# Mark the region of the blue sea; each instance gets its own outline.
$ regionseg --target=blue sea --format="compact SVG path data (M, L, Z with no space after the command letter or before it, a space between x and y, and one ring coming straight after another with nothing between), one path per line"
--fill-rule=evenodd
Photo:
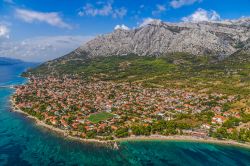
M84 143L68 140L44 128L35 125L33 121L20 114L12 112L11 111L9 103L9 98L13 92L13 89L4 88L0 88L0 165L18 166L35 165L42 165L61 166L68 165L72 166L77 165L111 166L113 165L126 166L133 165L138 166L143 165L147 166L160 165L168 165L173 166L177 165L192 166L199 166L203 165L212 166L216 165L221 166L250 166L250 149L223 145L189 142L167 141L142 141L124 142L120 144L120 150L113 150L104 146L91 143ZM19 64L17 65L10 65L0 66L0 85L13 85L25 83L25 79L19 77L19 74L33 64Z

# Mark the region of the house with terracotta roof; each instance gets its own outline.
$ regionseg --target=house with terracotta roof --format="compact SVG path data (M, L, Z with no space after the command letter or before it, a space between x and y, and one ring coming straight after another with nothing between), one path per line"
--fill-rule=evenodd
M212 118L212 123L215 124L221 124L226 121L227 118L223 116L219 115L217 115Z

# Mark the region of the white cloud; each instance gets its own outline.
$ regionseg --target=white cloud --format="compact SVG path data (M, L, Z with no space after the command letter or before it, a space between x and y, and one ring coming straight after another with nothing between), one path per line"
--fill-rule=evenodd
M166 6L164 5L157 4L156 7L156 11L155 9L152 13L153 15L157 15L165 11L166 11Z
M189 16L185 17L182 18L182 21L187 22L195 22L210 21L218 21L220 20L220 16L216 11L210 10L212 11L207 11L203 9L199 8L199 9Z
M183 6L190 5L197 2L201 2L203 0L173 0L170 2L170 6L174 8L179 8Z
M127 9L123 7L121 8L115 8L113 7L111 2L106 2L108 3L95 3L99 6L98 7L94 6L95 5L89 3L84 6L78 13L79 16L112 16L114 18L123 18L127 13Z
M115 18L123 18L127 13L127 8L126 10L123 6L122 8L116 9L115 8L112 14L112 17Z
M6 25L1 25L0 23L0 38L9 38L9 34L10 30L9 29Z
M146 18L144 19L143 19L142 23L139 24L139 27L141 27L145 26L149 24L160 24L161 20L160 19Z
M130 28L123 24L121 25L116 25L114 29L116 30L121 29L126 30L130 30Z
M50 25L62 28L66 28L70 29L72 28L69 24L65 23L59 15L59 13L55 12L41 12L29 10L21 9L16 9L16 13L17 17L26 22L31 23L36 21L40 22L44 22Z
M27 61L35 61L39 62L44 61L51 60L64 55L72 51L84 43L88 41L93 38L90 36L51 36L49 37L38 37L27 39L20 41L11 41L1 42L0 45L0 55L3 56L20 59Z
M112 5L109 3L104 5L100 8L98 9L93 6L93 5L88 3L88 5L87 3L79 13L80 16L88 15L95 16L99 15L103 16L107 16L111 14L113 9L112 10Z
M166 11L166 9L165 5L159 5L158 3L157 8L158 10L162 12L162 11Z

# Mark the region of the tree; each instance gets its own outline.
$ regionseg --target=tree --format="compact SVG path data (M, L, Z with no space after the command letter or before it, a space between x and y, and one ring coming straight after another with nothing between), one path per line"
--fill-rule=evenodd
M232 133L229 135L229 138L234 140L238 140L239 138L239 134L236 129L233 129Z
M246 123L250 121L250 114L247 114L243 112L242 114L241 112L242 122L245 123Z
M212 134L212 136L217 138L220 139L227 138L228 136L227 129L225 127L221 127L217 129L215 133Z
M136 135L150 135L151 131L151 127L149 126L137 125L135 125L131 127L132 133Z
M123 127L125 128L120 128L115 131L115 136L119 138L124 137L125 137L129 136L128 129L127 127Z
M74 117L70 116L67 120L68 125L69 124L72 124L74 119L76 119Z
M191 128L190 124L184 123L177 123L177 127L180 129L190 129Z
M250 130L248 129L240 129L239 136L239 140L241 141L245 141L250 142Z
M86 138L95 138L96 134L96 131L94 130L90 130L92 131L87 131L86 134Z
M232 117L230 118L226 121L223 123L223 127L230 128L235 127L233 126L238 126L240 121L238 118Z
M86 130L85 125L81 124L78 125L78 130L81 132L86 132Z
M167 126L166 125L166 121L162 120L160 120L152 124L152 129L151 129L153 133L160 132L164 130Z
M230 105L227 103L225 103L222 107L222 111L225 112L229 110L230 109Z

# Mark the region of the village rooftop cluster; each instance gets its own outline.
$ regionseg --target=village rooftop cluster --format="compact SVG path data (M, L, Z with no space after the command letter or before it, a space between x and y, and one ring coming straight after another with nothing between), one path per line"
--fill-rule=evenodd
M137 83L116 83L107 81L87 82L81 79L69 78L60 78L51 77L41 78L31 77L28 84L17 87L16 92L13 98L16 108L28 113L36 117L47 124L66 131L71 135L83 138L114 139L116 137L123 137L136 134L134 126L140 125L150 129L148 135L152 133L154 125L161 121L173 121L182 115L190 115L195 116L207 112L211 112L212 116L209 121L199 123L194 126L183 123L183 130L178 129L170 134L189 134L203 137L208 136L210 130L215 129L228 119L229 116L239 117L239 114L233 114L223 109L225 105L236 100L236 96L228 96L214 93L210 94L187 91L179 89L163 88L146 88ZM121 134L121 132L126 132L126 134Z

